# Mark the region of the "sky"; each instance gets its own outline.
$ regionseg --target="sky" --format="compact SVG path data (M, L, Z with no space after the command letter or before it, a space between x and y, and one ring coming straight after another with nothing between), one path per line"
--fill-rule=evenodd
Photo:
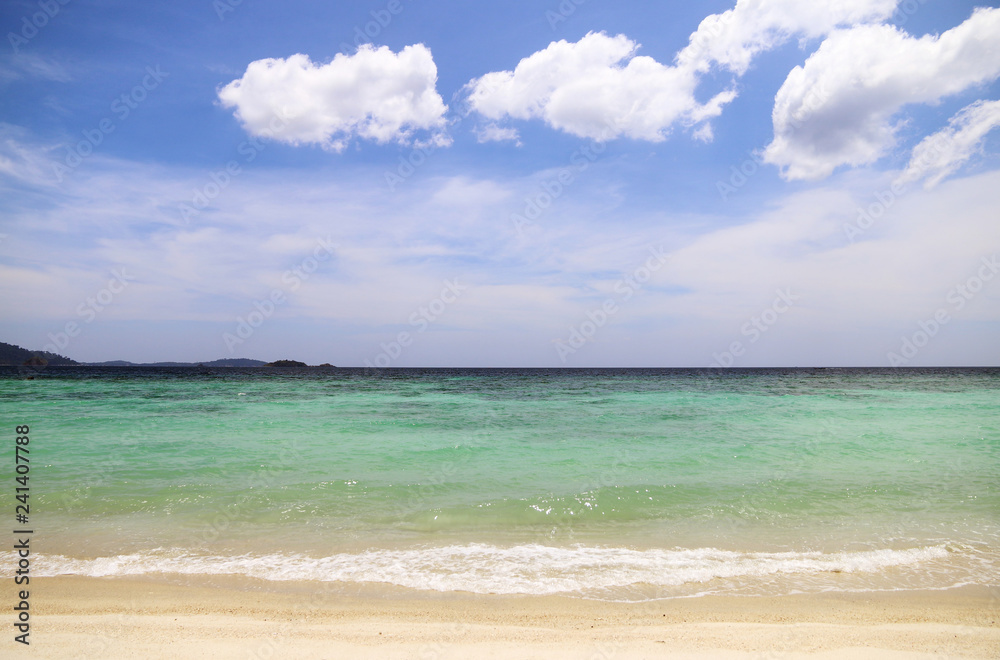
M455 366L540 367L969 366L1000 365L1000 6L956 0L713 0L708 2L565 0L503 2L184 0L140 3L110 0L7 0L0 10L0 340L85 361L201 361L237 357L374 367Z

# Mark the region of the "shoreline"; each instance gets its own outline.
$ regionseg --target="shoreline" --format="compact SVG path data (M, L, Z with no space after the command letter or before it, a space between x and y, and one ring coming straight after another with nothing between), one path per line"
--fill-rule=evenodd
M784 596L710 596L630 603L585 600L561 596L488 596L310 582L283 583L279 590L271 582L246 578L180 578L161 576L155 579L72 577L35 578L31 582L31 655L42 658L88 657L293 658L513 658L764 657L873 658L964 657L992 658L1000 647L1000 591L983 587L965 587L943 591L828 593Z

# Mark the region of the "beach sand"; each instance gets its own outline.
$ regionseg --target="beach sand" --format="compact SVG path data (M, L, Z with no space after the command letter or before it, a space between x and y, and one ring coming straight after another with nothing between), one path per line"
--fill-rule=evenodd
M206 577L193 580L62 577L32 579L30 587L31 627L30 650L9 638L2 642L3 657L63 658L381 658L580 658L589 660L639 658L1000 658L1000 600L996 592L980 587L935 592L835 593L773 597L705 597L638 603L613 603L557 597L521 597L438 594L372 587L362 590L321 583L276 583L245 579ZM15 596L6 588L7 601Z

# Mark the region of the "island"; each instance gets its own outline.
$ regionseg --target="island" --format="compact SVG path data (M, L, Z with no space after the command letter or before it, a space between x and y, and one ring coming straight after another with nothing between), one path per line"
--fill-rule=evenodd
M44 367L49 365L54 366L75 366L80 363L60 355L44 351L31 351L12 344L0 342L0 366L13 366Z
M16 345L0 342L0 366L29 367L35 369L44 369L51 366L82 367L132 367L137 368L160 367L223 368L246 368L269 367L304 368L309 367L306 363L297 360L283 359L270 362L245 358L225 358L207 362L164 362L138 363L122 360L117 360L98 362L79 362L63 356L44 351L31 351ZM329 363L322 363L315 368L337 368Z

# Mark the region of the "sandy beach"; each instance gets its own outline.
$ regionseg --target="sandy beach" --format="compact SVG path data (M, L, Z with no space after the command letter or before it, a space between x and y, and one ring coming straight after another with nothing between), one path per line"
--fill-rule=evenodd
M940 592L844 593L774 597L708 597L637 603L611 603L567 598L452 595L373 588L358 592L323 583L285 583L279 587L257 580L210 578L188 581L61 577L32 579L30 655L37 658L532 658L924 658L928 657L995 658L1000 650L1000 599L987 588L967 588ZM29 650L7 639L3 647L20 652Z

